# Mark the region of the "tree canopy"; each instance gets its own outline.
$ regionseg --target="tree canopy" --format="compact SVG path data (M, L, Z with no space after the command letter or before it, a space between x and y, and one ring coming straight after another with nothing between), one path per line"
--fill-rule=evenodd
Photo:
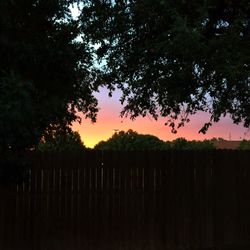
M174 150L210 150L215 149L215 147L213 141L213 140L196 141L196 140L189 141L184 138L177 138L177 139L171 142L169 142L170 144L170 148Z
M136 132L132 130L128 130L127 132L123 131L116 132L113 136L106 141L102 141L97 144L94 149L101 150L107 150L128 151L135 151L154 150L163 150L168 148L168 146L166 143L155 136L151 135L147 135L139 134Z
M240 150L250 150L250 140L245 140L241 141L241 142L238 148Z
M37 150L43 152L74 152L81 151L85 149L86 149L82 141L78 132L72 131L73 130L69 128L53 127L55 128L48 129L45 131L37 147Z
M209 140L199 141L188 141L183 138L179 138L173 141L167 141L165 142L157 137L152 135L148 135L140 134L130 129L127 132L123 131L116 132L113 136L106 141L102 141L97 144L94 149L101 150L107 150L130 151L138 151L153 150L157 151L162 150L208 150L215 149L213 142Z
M111 92L117 87L122 90L121 102L125 105L121 115L129 116L133 119L140 115L145 116L149 114L156 119L160 116L167 117L167 123L175 133L177 128L189 121L191 115L200 111L211 112L211 119L200 129L204 133L212 123L219 121L222 115L230 114L235 123L243 122L247 128L250 124L250 13L250 1L224 0L220 1L212 0L205 1L139 0L54 0L47 1L29 0L22 1L8 0L0 2L0 30L0 151L24 149L32 147L38 143L44 131L54 125L64 127L79 119L77 112L81 112L95 122L97 109L97 101L92 94L101 85L109 86ZM74 3L82 4L80 19L75 19L71 14L69 6Z
M125 104L122 115L129 116L133 119L140 115L145 116L150 113L156 120L159 116L167 117L167 123L175 133L177 128L189 121L191 115L201 111L205 111L211 114L210 118L199 131L205 133L213 122L217 122L228 113L236 124L243 122L245 127L249 127L250 123L250 2L246 0L173 1L169 0L85 0L81 17L81 30L90 41L96 45L96 54L103 67L102 83L109 85L111 90L116 86L124 92L120 102Z
M79 39L80 30L77 22L72 16L68 6L76 1L61 0L41 1L32 0L20 1L7 0L0 2L1 15L0 20L0 103L0 151L23 149L32 147L37 144L43 133L50 125L65 126L78 119L77 112L81 112L94 121L96 117L97 101L92 95L92 91L96 89L94 85L95 71L91 70L92 58L88 45Z

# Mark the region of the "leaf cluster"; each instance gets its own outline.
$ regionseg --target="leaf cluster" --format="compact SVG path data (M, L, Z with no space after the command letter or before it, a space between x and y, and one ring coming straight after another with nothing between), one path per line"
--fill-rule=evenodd
M241 142L238 148L240 150L250 150L250 141L248 140L245 140L241 141Z
M77 112L81 112L93 121L96 119L97 101L91 93L96 89L94 85L95 71L91 70L92 60L90 48L86 42L79 39L80 32L78 23L72 16L68 6L77 1L59 0L51 0L47 1L29 0L22 1L12 0L0 1L1 14L0 19L0 81L0 150L16 149L20 148L24 149L32 147L36 144L46 128L54 124L65 126L69 126L72 121L79 120Z
M127 151L136 151L155 150L164 150L168 148L168 145L163 141L162 141L158 138L152 135L145 135L139 134L136 132L132 130L128 130L127 132L121 131L117 133L116 133L110 138L106 141L102 141L97 144L94 149L99 150L106 150Z
M71 130L71 129L67 127L63 128L54 126L53 128L48 128L44 133L36 149L37 151L46 152L74 152L81 151L85 149L86 149L82 141L81 140L79 133Z
M102 141L97 144L94 149L99 150L106 150L129 151L142 151L149 150L153 151L158 150L156 151L167 150L209 150L215 148L213 142L208 140L200 141L188 141L183 138L179 138L173 141L168 141L164 142L155 136L151 135L147 135L139 134L132 130L128 130L127 132L123 131L116 133L110 138L106 141Z
M248 128L250 124L250 2L246 0L221 1L213 0L204 1L198 0L193 1L151 0L101 0L89 1L85 0L81 18L81 28L85 35L94 44L99 44L96 48L96 56L107 63L103 66L103 83L112 86L116 85L124 93L120 101L125 104L122 115L129 116L133 119L140 115L145 116L150 113L156 120L159 116L168 117L166 124L171 127L173 132L178 128L188 122L191 115L200 111L205 111L211 114L210 119L199 131L205 133L212 124L219 121L221 117L229 113L235 124L242 122Z
M214 142L210 140L198 141L194 140L190 141L188 141L184 138L179 138L171 142L169 142L170 144L171 149L176 150L210 150L215 149L215 147L213 143Z

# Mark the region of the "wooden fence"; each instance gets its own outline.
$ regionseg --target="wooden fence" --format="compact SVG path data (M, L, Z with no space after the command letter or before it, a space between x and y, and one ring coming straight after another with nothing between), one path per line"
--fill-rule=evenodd
M0 224L0 249L7 250L106 250L146 250L213 249L250 250L250 153L241 151L199 151L133 152L111 152L89 151L84 153L60 154L32 154L28 156L30 166L27 170L28 180L22 183L1 187Z

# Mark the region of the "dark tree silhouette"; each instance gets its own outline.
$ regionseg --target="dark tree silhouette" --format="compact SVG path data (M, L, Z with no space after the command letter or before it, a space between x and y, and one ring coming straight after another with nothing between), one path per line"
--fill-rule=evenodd
M93 85L95 74L94 70L90 72L92 62L89 47L86 43L77 39L80 31L77 22L71 15L69 5L75 1L62 0L42 1L29 0L25 1L15 1L8 0L0 2L1 13L0 18L0 79L0 152L7 151L11 149L15 151L32 147L38 142L46 128L54 124L65 126L70 125L72 121L78 120L77 111L81 112L94 121L96 117L97 103L91 92L98 87Z
M124 131L117 132L110 138L106 141L102 141L98 143L95 147L95 149L100 150L107 150L130 151L159 150L208 150L215 149L215 147L212 140L197 141L195 140L189 141L184 138L178 138L172 141L168 141L164 142L155 136L151 135L147 135L139 134L131 129L126 132Z
M171 147L171 149L176 150L210 150L215 149L215 148L214 144L212 140L197 141L195 140L189 141L184 138L178 138L170 143Z
M128 130L127 132L123 131L118 132L113 135L113 136L106 141L102 141L98 143L95 147L95 149L100 150L108 150L127 151L134 151L155 150L163 150L169 148L169 144L168 144L156 137L152 135L147 135L139 134L136 132L132 130Z
M250 150L250 140L243 140L240 144L238 148L240 150Z
M170 117L167 123L175 133L177 128L184 125L192 114L202 111L211 112L211 118L199 131L205 133L212 122L218 122L223 115L230 114L236 124L243 122L247 128L250 124L250 2L246 0L219 1L215 0L202 1L140 0L86 0L82 15L82 31L96 46L96 53L99 59L106 63L103 68L103 82L110 84L111 91L115 84L124 92L120 102L126 103L122 114L134 118L140 115L145 116L149 113L157 120L157 116Z
M73 130L67 127L65 128L61 128L53 127L54 128L47 129L44 133L37 147L37 150L43 152L74 152L81 151L85 149L85 147L82 141L78 132L72 131Z

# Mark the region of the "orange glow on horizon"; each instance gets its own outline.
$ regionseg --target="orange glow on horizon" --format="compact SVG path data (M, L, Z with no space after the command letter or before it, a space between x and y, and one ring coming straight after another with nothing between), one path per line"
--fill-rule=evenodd
M171 141L182 136L188 140L199 140L210 139L214 137L221 137L225 139L238 140L243 139L246 129L242 126L233 124L229 118L225 118L220 122L215 124L208 130L207 134L204 135L198 132L205 122L209 121L209 117L207 114L201 113L191 117L191 122L185 125L185 127L179 129L177 134L173 134L168 126L164 126L166 119L162 118L156 121L147 117L144 118L140 117L133 121L128 118L120 118L120 111L123 109L119 102L119 95L109 99L107 90L103 89L101 93L95 94L99 101L100 110L97 117L97 122L93 124L88 120L83 120L81 125L77 123L73 123L73 130L78 131L85 146L92 148L99 142L102 140L106 140L114 134L114 129L126 131L131 129L141 134L149 134L154 135L165 141Z

